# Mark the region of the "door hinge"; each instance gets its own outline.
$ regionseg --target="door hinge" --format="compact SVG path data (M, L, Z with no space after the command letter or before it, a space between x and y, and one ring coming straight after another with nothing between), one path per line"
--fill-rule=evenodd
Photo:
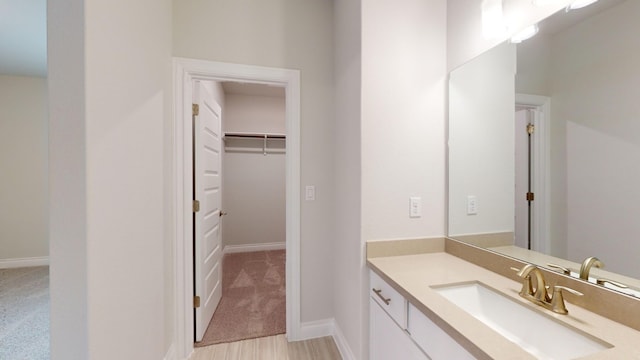
M194 305L193 303L194 308L199 308L200 306L200 297L198 296L194 296L194 300L193 298L194 303Z
M199 114L199 105L197 104L192 104L192 115L194 116L198 116Z
M199 212L200 210L200 202L197 200L193 200L193 212Z
M529 191L526 195L526 200L529 201L534 201L534 193L530 192Z
M527 132L530 136L531 135L535 132L535 125L533 124L527 124Z

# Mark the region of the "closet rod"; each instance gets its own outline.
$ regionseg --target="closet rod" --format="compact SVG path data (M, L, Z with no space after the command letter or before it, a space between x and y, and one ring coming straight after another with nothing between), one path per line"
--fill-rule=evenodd
M286 139L286 135L280 134L267 134L241 133L225 133L225 138L250 138L265 139L263 138L272 139Z

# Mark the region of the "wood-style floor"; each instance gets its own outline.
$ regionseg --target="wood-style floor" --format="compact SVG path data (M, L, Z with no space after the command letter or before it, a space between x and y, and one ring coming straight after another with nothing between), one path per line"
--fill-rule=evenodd
M256 359L263 360L340 360L342 359L335 343L331 337L326 337L302 341L288 343L285 335L278 335L229 343L218 344L206 347L196 348L194 353L189 360L252 360Z

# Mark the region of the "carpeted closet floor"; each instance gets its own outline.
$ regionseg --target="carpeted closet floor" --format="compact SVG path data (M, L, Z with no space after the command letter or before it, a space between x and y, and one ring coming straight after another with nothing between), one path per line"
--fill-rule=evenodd
M245 253L234 253L226 254L223 259L223 295L205 334L202 342L195 344L199 347L215 344L275 335L286 333L285 268L285 250L273 250Z

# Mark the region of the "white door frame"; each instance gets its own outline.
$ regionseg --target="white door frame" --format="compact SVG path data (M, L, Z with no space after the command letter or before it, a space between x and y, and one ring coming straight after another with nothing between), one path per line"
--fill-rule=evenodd
M515 94L515 105L518 105L537 108L542 114L541 118L536 120L536 125L533 155L534 156L533 169L534 175L532 179L534 184L535 201L533 203L532 242L536 247L535 251L542 252L548 254L551 249L550 228L550 153L549 149L550 143L551 99L548 97L535 95L521 94Z
M297 340L300 335L300 74L298 70L281 69L180 58L173 58L174 84L173 155L173 177L174 265L174 303L175 334L174 343L178 359L187 358L193 351L193 279L192 208L192 121L192 80L232 81L274 85L284 87L286 96L286 248L286 333L289 341Z

